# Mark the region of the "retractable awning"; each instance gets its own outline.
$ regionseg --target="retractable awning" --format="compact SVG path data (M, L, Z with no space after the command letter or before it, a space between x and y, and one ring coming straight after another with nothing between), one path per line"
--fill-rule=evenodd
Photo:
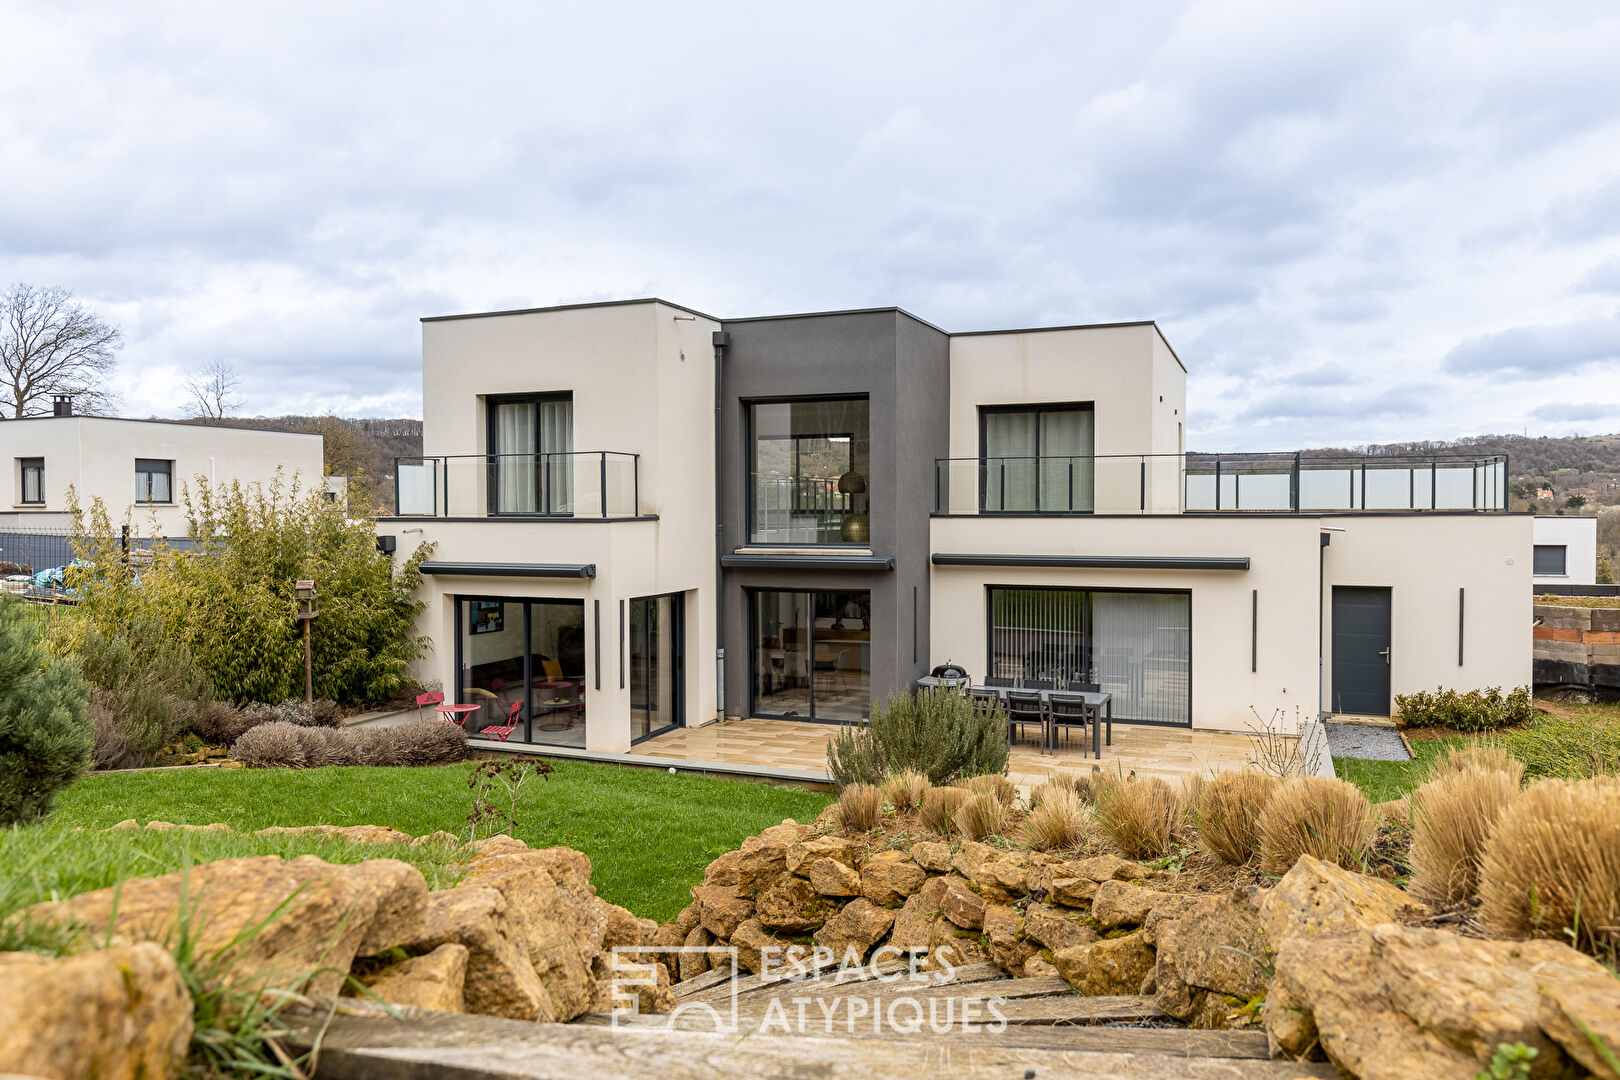
M1246 571L1251 567L1248 556L1148 556L934 553L931 562L938 566L985 566L1041 568L1140 569L1150 570Z
M596 564L487 563L479 562L439 562L429 561L421 564L421 573L437 576L572 578L594 578L596 574Z

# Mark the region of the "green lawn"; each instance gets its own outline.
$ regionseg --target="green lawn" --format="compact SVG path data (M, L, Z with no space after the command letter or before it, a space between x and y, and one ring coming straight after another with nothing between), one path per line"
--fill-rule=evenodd
M1409 739L1415 760L1399 762L1335 758L1334 765L1338 777L1356 784L1372 802L1396 800L1407 794L1424 781L1430 763L1448 748L1469 741L1461 737L1440 739Z
M410 858L432 875L453 880L455 867L425 848L383 849L322 841L293 841L211 835L74 832L75 826L97 831L127 818L195 824L222 822L244 832L274 825L383 824L418 836L442 829L465 836L471 797L467 782L472 765L435 768L336 767L305 770L156 770L89 777L64 792L48 824L0 832L0 882L12 883L11 897L0 887L0 908L110 884L120 876L157 874L177 869L190 850L197 861L239 854L312 852L347 862L384 855ZM532 846L568 845L589 854L599 895L642 916L668 922L690 901L688 888L699 882L705 865L749 836L788 817L812 821L831 796L802 789L588 763L557 761L549 780L529 782L519 810L516 835Z

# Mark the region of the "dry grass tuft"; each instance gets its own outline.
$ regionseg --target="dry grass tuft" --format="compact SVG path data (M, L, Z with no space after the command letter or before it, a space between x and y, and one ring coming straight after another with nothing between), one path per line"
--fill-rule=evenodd
M875 785L858 783L846 786L840 794L837 805L839 822L846 832L861 833L870 831L880 823L883 815L884 795L881 789Z
M907 812L919 807L924 795L931 786L927 777L920 772L909 770L889 774L880 785L885 802L899 812Z
M1545 780L1532 785L1504 810L1484 847L1479 870L1482 922L1496 935L1508 938L1541 937L1567 941L1614 964L1620 951L1620 781L1608 777L1577 781Z
M1185 808L1179 790L1160 778L1148 777L1123 780L1111 778L1100 786L1097 795L1098 824L1111 843L1126 857L1136 859L1153 858L1165 855L1178 831Z
M1102 782L1104 774L1099 771L1093 772L1056 772L1049 774L1047 783L1067 787L1075 793L1083 803L1090 805L1095 804L1097 791Z
M1522 783L1525 766L1511 755L1505 746L1496 742L1482 740L1466 746L1451 748L1433 762L1430 767L1428 777L1432 781L1449 774L1467 771L1499 771L1510 775L1515 788Z
M1089 838L1094 824L1092 812L1072 789L1063 785L1046 784L1035 790L1041 795L1024 822L1026 843L1034 851L1049 851L1070 849L1082 846Z
M1016 799L1016 786L1003 774L983 774L957 781L957 785L971 792L985 792L993 795L1004 807L1010 807Z
M955 821L957 826L968 839L978 841L1001 833L1005 822L1005 806L994 790L971 791L956 812Z
M1478 887L1479 865L1484 845L1501 814L1520 793L1516 778L1506 771L1466 769L1446 772L1415 790L1411 797L1412 843L1410 853L1411 876L1409 891L1432 904L1452 904L1475 895Z
M1278 779L1253 768L1218 774L1205 785L1194 807L1194 819L1199 846L1209 856L1227 865L1242 865L1257 857L1260 847L1259 821L1267 802L1278 786Z
M923 824L933 832L941 836L949 837L956 831L955 814L970 794L965 788L949 786L931 788L924 794L919 814Z
M1284 875L1305 854L1351 869L1359 868L1374 833L1374 820L1368 800L1360 790L1347 781L1319 776L1303 776L1285 780L1270 797L1259 821L1261 868L1265 874Z
M1372 808L1376 822L1387 822L1399 826L1409 826L1411 822L1411 796L1407 793L1398 799L1375 803Z

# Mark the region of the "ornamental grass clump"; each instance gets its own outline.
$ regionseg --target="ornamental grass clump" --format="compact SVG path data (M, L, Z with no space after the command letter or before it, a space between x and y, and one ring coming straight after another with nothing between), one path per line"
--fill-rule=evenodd
M1259 819L1261 871L1275 875L1285 874L1303 854L1350 869L1359 869L1363 864L1363 856L1373 838L1375 822L1368 799L1354 784L1338 779L1316 776L1304 776L1284 780L1268 801Z
M979 790L970 792L956 812L955 819L956 825L967 839L981 841L988 837L1000 835L1005 825L1005 805L993 790Z
M1006 776L999 774L985 774L958 782L958 785L974 793L983 792L991 794L1005 807L1010 807L1016 798L1016 788Z
M1069 786L1046 784L1032 792L1033 808L1024 821L1025 840L1030 848L1037 851L1058 851L1079 847L1089 838L1092 822L1092 813Z
M1620 782L1608 777L1578 781L1546 780L1531 785L1503 811L1484 847L1479 870L1480 916L1488 930L1500 937L1513 939L1539 937L1565 941L1614 965L1620 954Z
M1193 810L1194 825L1200 849L1219 862L1231 865L1244 865L1258 856L1260 847L1260 818L1279 781L1274 777L1252 768L1218 774L1206 784Z
M1413 791L1411 801L1412 841L1409 858L1412 872L1408 891L1433 904L1453 904L1477 894L1480 862L1484 846L1500 816L1519 794L1518 778L1511 771L1464 769L1447 772Z
M919 807L923 797L930 785L926 776L913 770L908 770L897 773L893 773L886 777L880 785L885 803L901 813L908 812Z
M846 786L840 793L837 805L839 822L846 832L865 833L875 828L881 823L883 816L884 797L881 789L875 785L857 783Z
M919 815L924 825L933 832L944 837L949 837L956 831L955 816L958 810L971 794L964 788L950 786L930 788L924 795Z
M1008 754L1005 711L996 703L971 702L948 690L931 688L914 692L897 690L884 703L873 707L868 725L842 728L828 745L828 770L837 789L853 783L880 784L887 775L908 771L920 772L934 785L945 784L960 777L1004 773Z
M1147 777L1124 780L1112 779L1102 785L1097 795L1097 818L1099 826L1110 842L1126 857L1135 859L1156 858L1167 852L1180 827L1185 808L1179 790L1160 778Z
M1430 767L1428 775L1431 781L1450 774L1470 771L1501 772L1509 775L1516 787L1521 784L1525 771L1525 765L1511 754L1505 745L1494 741L1482 740L1465 746L1453 747L1434 760Z

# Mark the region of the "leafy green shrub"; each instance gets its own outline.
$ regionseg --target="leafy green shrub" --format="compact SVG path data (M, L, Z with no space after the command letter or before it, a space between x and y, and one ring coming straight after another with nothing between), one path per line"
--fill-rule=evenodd
M20 599L0 596L0 825L32 821L49 813L56 792L72 783L89 768L95 737L94 725L86 713L88 690L74 663L52 657L39 638L37 623Z
M869 724L861 728L842 728L828 745L829 772L838 790L852 783L880 784L891 772L916 771L938 786L960 777L1004 773L1008 755L1006 714L999 704L970 702L951 690L931 688L915 692L899 691L890 695L885 704L873 708Z
M207 679L197 669L186 645L166 632L160 621L148 614L136 612L115 629L88 619L61 620L53 626L54 650L78 655L103 734L103 757L118 740L129 748L124 767L144 765L159 749L175 741L191 725L201 706L213 693Z
M1407 727L1450 727L1460 731L1479 732L1530 723L1536 715L1529 687L1520 687L1505 695L1499 686L1482 690L1460 691L1438 688L1433 692L1419 691L1394 697L1401 724Z
M86 565L73 574L83 613L109 636L116 636L141 617L153 618L169 638L185 647L220 694L237 701L282 701L302 697L304 686L302 630L296 616L295 580L315 581L320 615L311 624L315 692L321 698L358 703L390 700L409 684L408 669L426 645L411 632L422 607L419 565L429 549L423 545L396 572L391 559L377 552L373 523L325 500L320 489L303 489L296 478L289 484L279 476L265 485L214 485L197 476L182 488L194 548L184 553L160 544L139 577L123 571L117 539L99 500L86 513L70 502L75 518L75 555Z
M1557 778L1577 780L1600 776L1620 774L1620 723L1603 718L1599 712L1594 711L1567 716L1541 715L1531 726L1503 735L1502 742L1513 757L1524 763L1525 776L1529 779Z

